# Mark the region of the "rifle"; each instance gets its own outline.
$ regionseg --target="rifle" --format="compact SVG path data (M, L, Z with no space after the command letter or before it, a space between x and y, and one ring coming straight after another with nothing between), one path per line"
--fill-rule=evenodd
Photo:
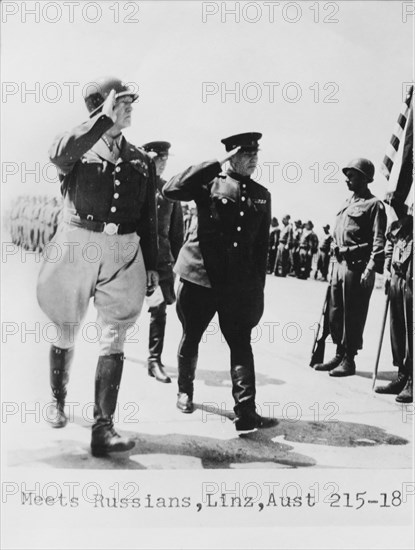
M330 295L331 285L329 284L327 288L324 302L320 318L318 323L318 327L313 344L311 358L309 366L312 367L316 364L324 362L325 345L327 336L330 334L329 325L329 313ZM320 338L319 336L320 330L323 323L322 332Z
M377 377L379 363L382 346L385 328L388 311L390 300L390 292L388 292L385 305L384 312L381 329L380 338L374 369L372 377L372 390L374 390L375 385Z

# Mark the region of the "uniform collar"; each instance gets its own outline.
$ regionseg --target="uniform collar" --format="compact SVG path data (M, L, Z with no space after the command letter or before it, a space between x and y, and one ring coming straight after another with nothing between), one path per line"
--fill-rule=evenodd
M229 169L228 169L226 173L229 176L233 179L237 181L246 183L251 180L250 176L243 176Z
M163 187L166 182L167 181L162 178L163 177L157 176L156 179L157 190L161 193Z
M349 200L349 203L353 203L372 198L373 196L369 189L365 189L367 190L360 196L355 196L355 194L352 195Z
M100 138L94 145L91 149L93 152L101 158L115 165L117 161L115 160L104 141ZM121 152L120 155L121 157Z

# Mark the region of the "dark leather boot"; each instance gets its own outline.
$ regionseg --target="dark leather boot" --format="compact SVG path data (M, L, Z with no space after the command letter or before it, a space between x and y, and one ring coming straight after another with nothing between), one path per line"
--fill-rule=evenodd
M410 375L409 375L405 386L403 389L395 399L398 403L412 403L413 401L413 378L412 374Z
M235 402L234 410L235 414L234 424L237 431L249 431L260 428L267 428L276 425L276 421L272 419L262 417L256 412L255 399L256 392L255 383L255 375L254 366L250 358L245 365L231 365L232 392Z
M135 444L133 440L125 437L122 437L115 431L113 423L113 417L116 407L120 382L122 375L124 357L122 353L105 356L100 356L98 362L95 380L95 397L94 416L95 422L92 429L91 449L93 456L99 457L104 456L108 453L115 452L127 451L133 448Z
M171 378L164 372L164 366L161 361L161 356L163 348L166 322L166 304L164 303L160 306L150 309L151 315L149 333L149 357L147 363L148 371L148 375L163 383L171 383Z
M335 377L344 377L348 376L355 375L356 369L354 358L354 354L345 353L346 354L338 367L335 368L329 372L329 375Z
M236 416L234 421L235 427L237 431L251 431L257 429L264 429L273 427L278 424L277 420L272 418L263 417L254 411L255 412L243 412Z
M319 371L331 371L337 367L339 366L343 359L345 352L344 348L342 346L338 345L336 351L336 355L330 360L324 363L318 363L314 365L314 370Z
M149 358L147 362L148 371L148 375L163 383L171 383L171 378L166 374L164 370L164 366L159 359Z
M53 397L53 402L51 407L48 412L48 421L53 428L62 428L66 426L68 419L64 410L67 391L67 386L69 379L69 374L74 352L73 348L67 349L58 348L52 345L50 351L50 381Z
M407 377L404 373L400 371L397 376L397 378L386 385L382 386L375 387L375 392L379 394L392 394L397 395L403 390L405 386L407 381Z
M184 413L192 413L194 409L193 400L193 383L195 376L197 361L198 356L190 357L185 357L179 354L178 357L178 388L177 401L176 405L179 410Z

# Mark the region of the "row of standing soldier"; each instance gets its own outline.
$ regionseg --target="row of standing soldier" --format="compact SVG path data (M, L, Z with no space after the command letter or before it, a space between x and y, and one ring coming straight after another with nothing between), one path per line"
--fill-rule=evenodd
M55 197L49 198L46 196L32 196L24 195L16 198L12 203L7 221L7 228L10 234L12 243L28 251L33 251L42 252L47 244L52 239L61 220L62 214L62 201Z
M163 382L170 382L162 367L160 342L165 324L165 304L174 301L172 266L180 277L177 310L183 331L178 354L178 409L185 413L194 412L193 394L200 339L214 314L218 312L220 327L230 348L232 392L235 402L235 428L240 431L270 427L274 422L257 414L255 403L255 370L250 338L263 313L271 207L270 193L250 177L257 167L259 133L251 132L222 139L227 154L220 161L208 161L189 168L166 183L161 178L170 145L165 142L150 142L140 149L125 140L121 131L131 124L132 104L138 96L118 79L104 78L99 83L99 90L84 97L90 120L55 138L49 156L59 169L64 203L63 219L54 238L55 245L72 244L84 245L94 239L102 251L99 265L84 262L81 246L62 247L63 251L71 251L71 257L64 254L54 263L43 261L36 290L40 306L59 329L60 340L50 349L50 377L56 412L54 428L66 425L65 401L74 348L74 340L92 297L98 314L97 321L101 329L100 349L95 382L94 424L92 428L91 451L96 456L132 449L135 443L132 439L120 436L114 429L113 419L122 375L126 331L138 317L146 294L154 294L160 279L164 306L153 304L151 325L158 334L148 364L148 374ZM376 271L382 272L386 218L383 203L370 193L367 186L373 179L374 165L365 159L356 159L343 169L353 195L337 216L332 246L334 262L330 286L329 317L330 331L338 351L332 361L315 365L316 370L329 371L331 376L348 376L355 373L354 357L362 345L362 336ZM158 251L161 227L157 225L157 209L161 210L163 201L167 201L169 220L178 201L195 201L197 210L184 245L169 249L161 263ZM288 231L289 220L285 219L278 248L284 258L289 254ZM114 255L114 245L126 254ZM221 168L227 161L230 167L225 174ZM165 267L167 284L163 284Z
M310 220L303 224L300 220L295 221L293 226L290 222L290 215L286 215L282 220L283 227L280 229L277 218L272 218L269 237L268 259L267 272L283 278L287 275L295 276L300 279L308 279L311 273L314 255L318 254L314 278L317 279L319 271L323 280L327 281L330 248L332 237L329 232L331 226L327 225L323 226L324 235L320 241L314 230L314 224Z

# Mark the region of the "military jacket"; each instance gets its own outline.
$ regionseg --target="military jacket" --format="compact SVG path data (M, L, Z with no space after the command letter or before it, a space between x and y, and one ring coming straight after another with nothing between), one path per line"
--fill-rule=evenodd
M369 243L366 254L367 268L382 273L383 271L385 240L385 235L387 220L385 210L383 203L368 190L363 197L358 198L353 196L347 200L341 209L337 214L334 231L334 243L340 247Z
M290 223L285 226L284 225L281 227L279 243L282 244L286 245L288 244L290 248L294 243L293 229Z
M194 200L197 207L197 224L192 224L192 233L181 249L175 268L176 272L184 279L203 286L240 285L245 288L249 287L263 289L265 283L269 232L271 217L271 194L262 186L248 177L243 177L232 172L221 173L221 164L216 161L209 161L191 167L173 178L162 188L165 196L174 200L188 201Z
M177 258L183 242L184 229L182 208L180 202L170 200L163 196L162 189L166 181L157 176L157 202L158 236L158 254L157 269L161 279L172 277L173 271L173 265Z
M304 229L301 234L299 244L300 249L312 252L313 254L317 252L318 248L318 243L319 243L317 235L313 232L315 231Z
M329 234L324 233L324 234L321 239L321 243L320 248L321 251L327 253L330 251L330 247L332 240L333 242L333 237Z
M385 270L389 271L406 280L412 289L413 267L413 239L408 237L409 238L404 238L399 238L395 244L388 240L385 249Z
M62 184L61 188L65 199L65 209L84 218L101 222L120 224L135 224L140 238L146 269L156 269L157 253L156 184L154 163L146 153L128 142L122 137L120 148L120 157L116 163L110 162L105 156L103 143L99 138L114 125L112 119L106 115L98 114L72 130L56 137L49 151L51 161L58 167Z
M269 249L276 249L279 243L280 237L280 228L278 227L274 227L270 229L269 240Z

